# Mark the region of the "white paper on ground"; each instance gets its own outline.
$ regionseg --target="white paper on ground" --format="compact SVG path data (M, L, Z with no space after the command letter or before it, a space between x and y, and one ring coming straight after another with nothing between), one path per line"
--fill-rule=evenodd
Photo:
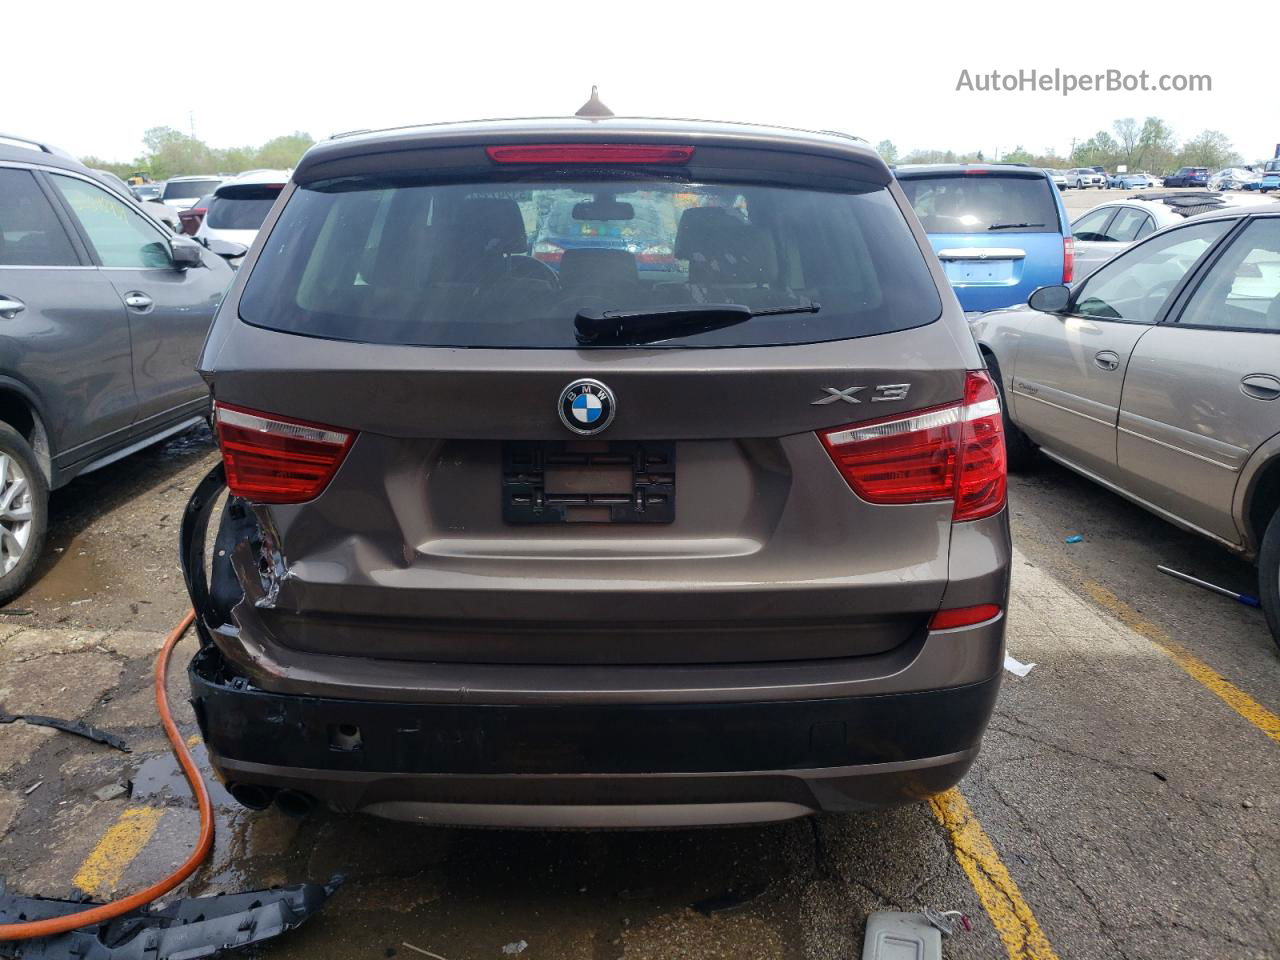
M1004 662L1004 668L1018 677L1025 677L1036 664L1032 663L1024 664L1019 661L1007 653Z

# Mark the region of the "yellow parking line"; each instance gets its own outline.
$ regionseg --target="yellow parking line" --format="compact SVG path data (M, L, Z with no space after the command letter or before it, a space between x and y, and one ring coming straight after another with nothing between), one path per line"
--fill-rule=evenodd
M965 872L1004 944L1009 960L1057 960L1057 957L1020 891L964 797L956 788L929 799L932 812L949 834L955 857Z
M164 813L163 809L148 807L126 808L81 865L73 881L76 887L91 894L107 894L116 888L126 868L145 846L155 831Z
M1280 716L1269 710L1223 677L1180 645L1162 628L1123 602L1104 586L1093 581L1083 581L1084 589L1098 604L1109 611L1129 627L1149 640L1189 675L1219 697L1241 716L1276 742L1280 742Z

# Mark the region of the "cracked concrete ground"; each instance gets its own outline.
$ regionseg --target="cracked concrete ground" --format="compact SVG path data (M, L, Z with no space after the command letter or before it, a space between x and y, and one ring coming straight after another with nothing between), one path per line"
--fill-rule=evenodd
M1280 708L1280 661L1258 613L1158 575L1160 561L1237 589L1250 588L1251 568L1050 464L1012 484L1011 505L1018 555L1010 615L1009 652L1036 666L1024 680L1008 676L980 758L961 789L1059 958L1259 958L1280 956L1279 745L1252 726L1098 600L1100 584L1140 621L1152 624L1272 711ZM319 917L263 952L281 958L418 957L404 941L454 960L503 956L503 945L525 940L524 958L768 957L828 959L859 956L865 915L875 909L957 908L973 916L976 929L947 941L946 956L979 960L1008 955L942 828L925 805L857 817L826 817L756 828L626 834L459 831L321 814L300 822L275 813L249 814L215 790L219 830L214 856L188 887L193 894L347 875L350 881ZM0 869L18 892L65 894L108 827L126 809L147 805L160 813L142 853L101 870L105 892L139 889L186 856L196 816L155 722L150 690L151 656L186 606L175 557L176 525L187 496L213 458L207 434L193 434L82 479L54 497L51 550L31 591L0 612L0 703L11 712L38 711L87 720L128 738L132 755L46 729L0 725ZM180 670L170 689L184 732L195 732ZM102 801L93 793L114 783L132 783L134 796ZM704 915L694 904L743 899L736 909Z

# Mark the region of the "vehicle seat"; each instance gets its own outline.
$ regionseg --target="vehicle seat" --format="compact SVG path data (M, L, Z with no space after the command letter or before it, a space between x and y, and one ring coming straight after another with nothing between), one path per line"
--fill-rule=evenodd
M507 256L527 253L528 243L523 220L517 201L503 198L474 198L462 201L452 208L433 229L436 255L431 266L432 282L477 286L490 284L508 276Z
M585 292L606 296L616 292L641 287L636 261L633 254L625 250L594 248L566 249L561 260L559 271L560 285L563 290L579 293Z
M688 208L681 216L677 230L675 249L675 258L689 260L689 283L701 285L759 285L773 282L777 277L778 259L772 236L767 230L750 224L736 211L718 207Z

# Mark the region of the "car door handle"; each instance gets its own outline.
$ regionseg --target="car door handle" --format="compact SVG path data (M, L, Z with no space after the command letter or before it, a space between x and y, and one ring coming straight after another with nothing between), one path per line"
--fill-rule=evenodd
M1255 374L1244 377L1241 381L1241 392L1252 398L1265 401L1270 401L1280 398L1280 378L1265 374Z
M19 313L25 310L25 304L21 301L5 295L0 294L0 317L7 319L12 319Z
M1118 368L1120 361L1118 354L1113 351L1105 350L1095 354L1094 361L1097 366L1104 370L1113 371Z
M147 294L137 291L128 292L124 297L124 302L129 308L140 311L145 310L153 306L153 301Z

